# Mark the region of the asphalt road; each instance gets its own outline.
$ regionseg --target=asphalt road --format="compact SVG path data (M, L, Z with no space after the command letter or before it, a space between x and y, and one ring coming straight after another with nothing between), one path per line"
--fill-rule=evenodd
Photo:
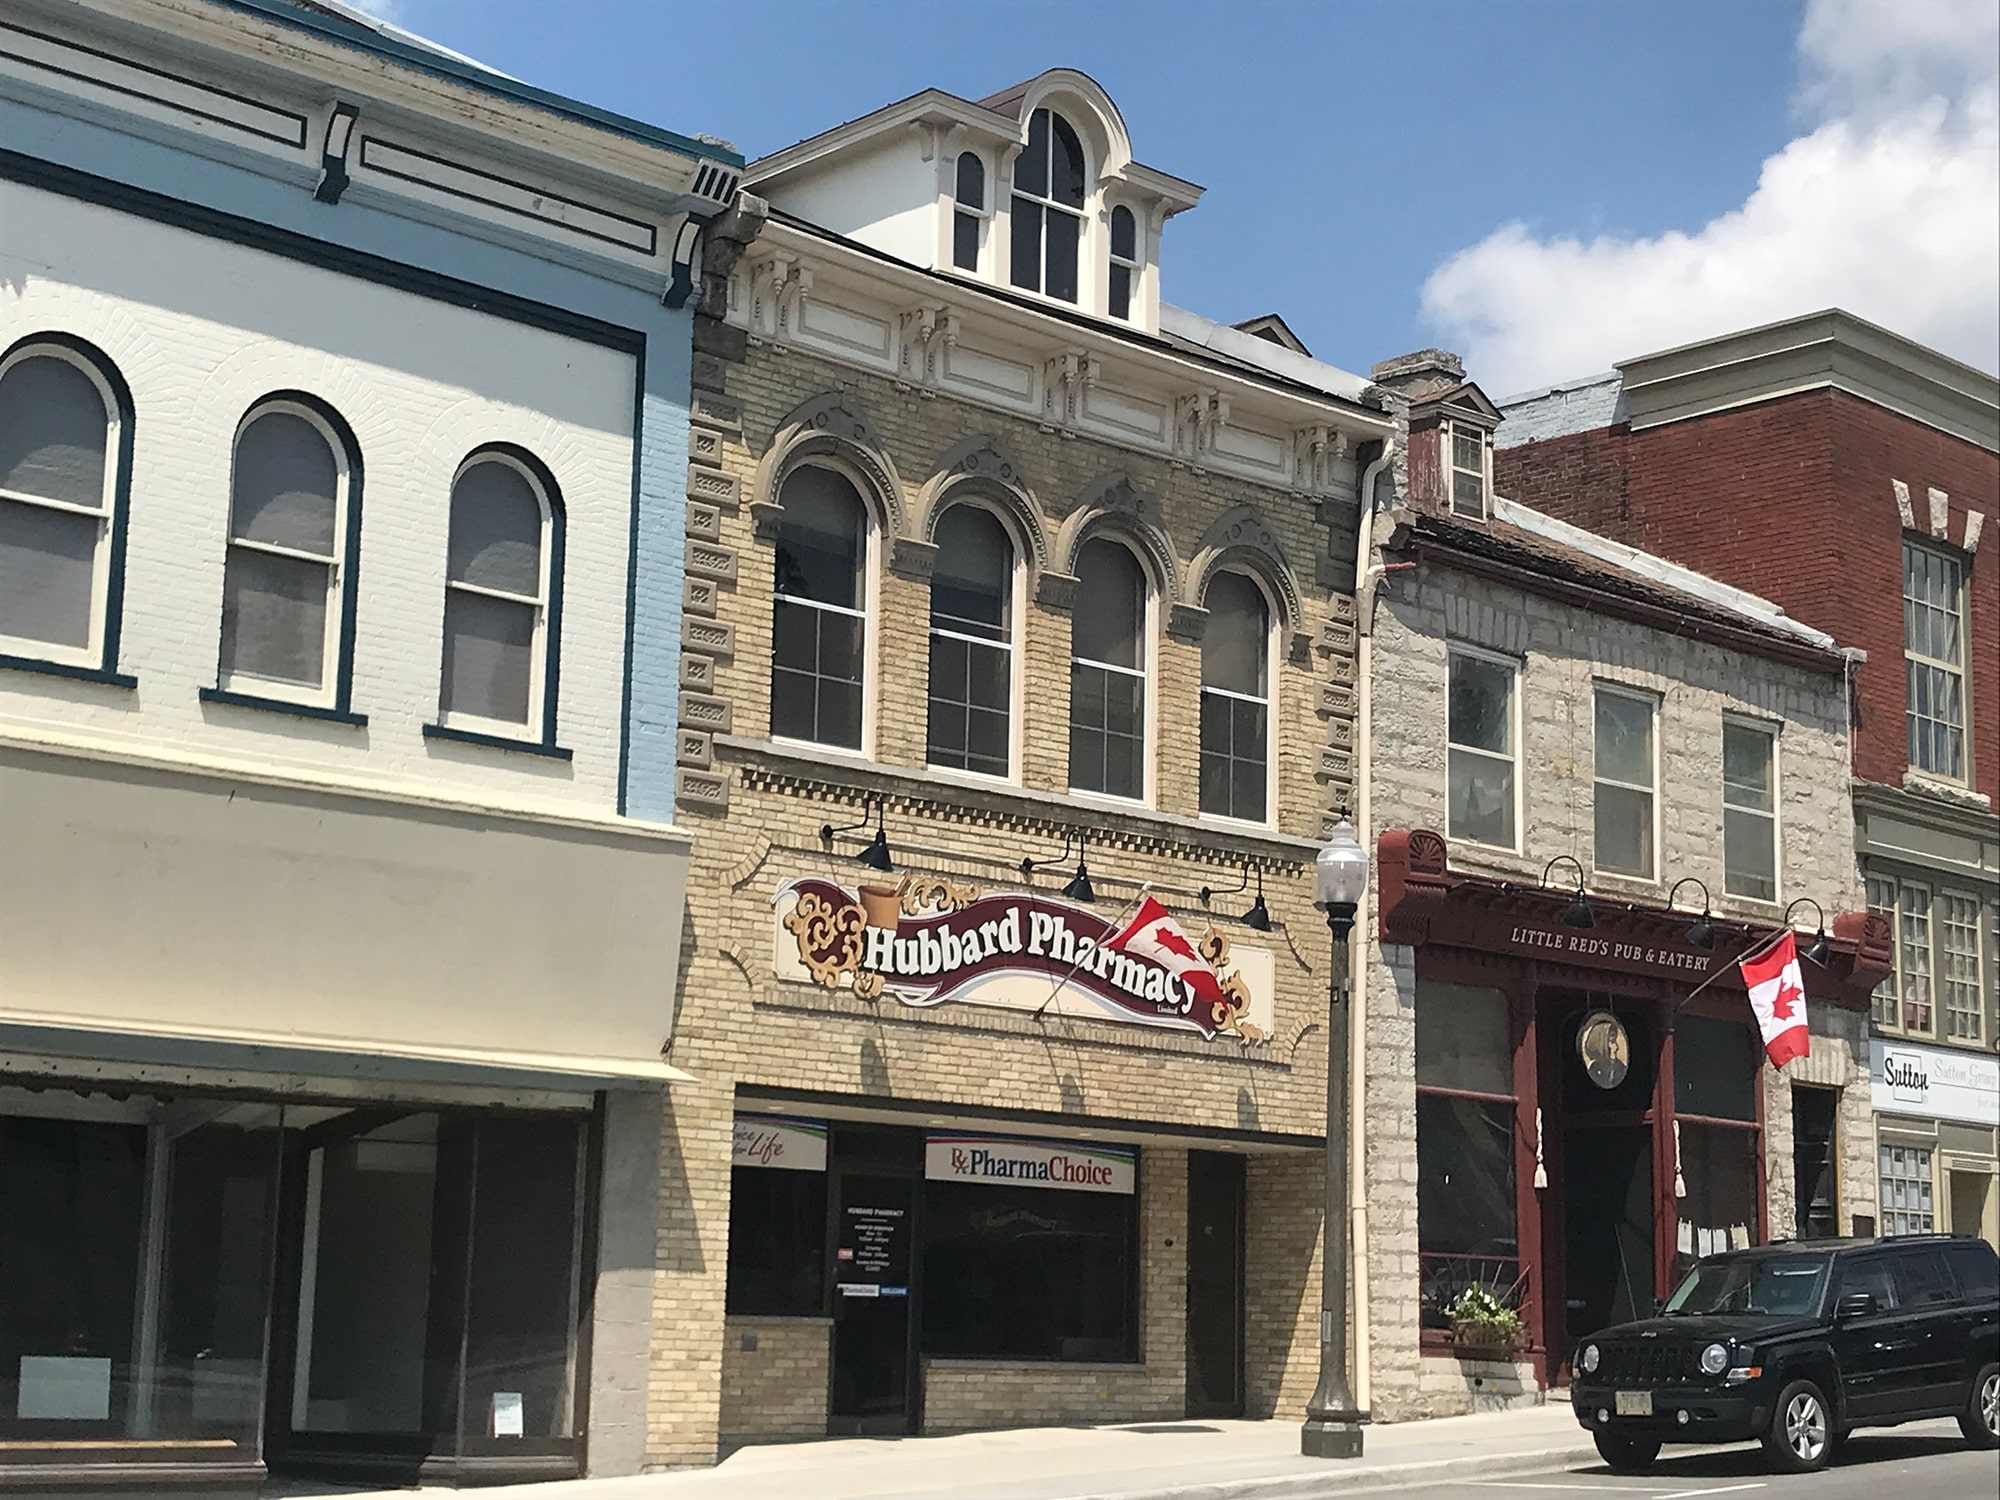
M1812 1475L1778 1475L1766 1469L1760 1448L1749 1446L1682 1452L1668 1448L1645 1476L1616 1476L1598 1462L1580 1463L1563 1470L1485 1481L1460 1481L1396 1492L1407 1500L1701 1500L1714 1496L1737 1500L1993 1500L2000 1495L2000 1452L1968 1450L1954 1423L1925 1422L1904 1428L1854 1434L1832 1467Z

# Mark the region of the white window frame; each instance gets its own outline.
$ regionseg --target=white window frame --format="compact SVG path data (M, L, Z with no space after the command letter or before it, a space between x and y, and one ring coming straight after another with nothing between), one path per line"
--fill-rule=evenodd
M319 689L243 672L224 673L218 664L217 687L229 693L315 707L332 707L337 703L340 689L340 647L344 626L345 582L350 561L347 552L352 486L351 456L343 442L323 416L308 405L280 398L260 403L247 412L232 438L230 477L224 545L225 578L232 548L327 567L328 579ZM253 541L234 535L235 463L243 436L254 422L271 414L284 414L307 421L327 444L335 462L333 554L329 558L273 544ZM544 549L546 554L546 502L545 498Z
M1935 887L1927 882L1899 879L1897 883L1897 904L1894 931L1894 949L1898 986L1898 1004L1896 1027L1899 1034L1920 1038L1935 1038L1939 1006L1937 990L1936 934L1932 908L1936 897ZM1922 925L1922 942L1914 944L1924 955L1925 1004L1930 1017L1930 1026L1919 1028L1909 1024L1909 974L1905 961L1905 915L1919 915ZM1922 893L1911 914L1905 912L1905 898L1912 892Z
M949 186L944 265L952 270L966 276L979 276L988 263L994 236L992 226L996 219L997 175L993 164L982 152L967 149L951 154L948 168ZM968 206L959 198L958 168L960 159L967 155L973 156L980 164L983 176L985 206L978 208ZM965 267L958 264L956 257L956 231L960 214L978 220L978 243L973 267Z
M1444 451L1442 457L1446 480L1447 507L1453 515L1481 519L1489 519L1492 511L1492 447L1489 434L1482 428L1469 422L1447 421L1441 424ZM1460 509L1457 499L1458 476L1463 470L1456 460L1456 440L1460 435L1470 436L1479 444L1481 456L1481 505L1476 513Z
M1142 666L1135 670L1074 655L1073 638L1069 661L1072 668L1078 663L1142 678L1141 792L1136 798L1077 787L1068 783L1068 716L1073 707L1073 699L1065 699L1065 788L1068 795L1114 807L1150 807L1154 805L1157 758L1158 668L1157 635L1160 589L1145 557L1120 536L1089 537L1077 548L1099 538L1125 548L1132 556L1145 588L1139 623Z
M1004 776L963 767L938 765L928 761L928 682L926 678L925 713L926 769L945 777L960 777L991 785L1019 785L1024 749L1025 612L1028 604L1025 548L1013 522L1003 509L974 494L950 498L943 509L969 505L995 516L1008 540L1012 554L1008 640L1004 643L1009 655L1009 694L1008 771ZM990 639L936 630L930 625L931 611L926 609L926 658L931 635L939 634L985 646L1000 644ZM868 717L866 689L864 685L864 726ZM873 659L864 640L864 657ZM864 665L864 682L868 669Z
M768 669L774 658L774 641L767 663L766 731L771 743L809 750L817 754L872 760L876 758L879 687L878 649L880 633L879 577L882 539L867 483L851 468L830 455L816 455L789 470L771 494L782 510L782 488L802 468L821 468L840 476L853 486L864 519L858 595L862 602L859 608L826 605L813 601L796 601L812 607L863 619L862 665L861 744L858 749L774 733L769 730ZM772 601L780 596L773 580ZM770 545L775 559L776 540ZM766 615L767 629L772 616Z
M1221 825L1268 830L1277 823L1280 755L1279 746L1278 693L1281 658L1279 647L1279 608L1264 580L1246 568L1228 568L1221 570L1246 578L1258 591L1264 602L1266 622L1266 694L1262 699L1201 684L1197 670L1197 699L1210 692L1237 701L1262 703L1266 717L1265 817L1254 820L1200 810L1199 763L1200 759L1199 722L1197 718L1197 766L1196 809L1200 819Z
M1781 728L1773 722L1726 712L1723 716L1723 735L1732 727L1759 734L1770 744L1770 808L1767 814L1755 809L1732 805L1729 801L1729 787L1725 778L1722 785L1723 825L1723 888L1725 894L1735 899L1769 905L1781 904L1785 890L1781 809ZM1774 889L1770 897L1762 897L1730 890L1728 886L1727 815L1730 811L1769 819Z
M1087 272L1096 262L1095 208L1098 203L1098 164L1092 160L1091 144L1070 117L1053 102L1046 101L1022 112L1022 143L1009 162L1007 176L1008 218L1005 237L1008 245L1007 265L1001 275L1007 291L1044 300L1055 306L1102 313L1102 308L1090 308L1087 293L1096 280ZM1019 159L1026 150L1026 133L1036 110L1047 110L1051 118L1050 137L1054 138L1054 120L1062 118L1076 135L1084 161L1084 202L1079 209L1058 202L1050 195L1052 184L1045 185L1044 194L1029 193L1018 186ZM1078 220L1077 294L1074 301L1051 295L1047 290L1047 217L1050 212L1062 213ZM1036 285L1028 288L1015 282L1012 248L1014 200L1024 199L1042 209L1042 231L1037 241Z
M1958 769L1953 771L1920 766L1912 756L1907 760L1911 770L1919 775L1959 785L1970 785L1972 772L1971 683L1967 666L1967 565L1963 556L1906 535L1903 540L1903 594L1905 617L1905 712L1906 734L1913 721L1944 725L1947 721L1917 714L1911 698L1908 676L1911 665L1954 679L1958 687L1959 715L1955 728L1958 738ZM1911 559L1920 555L1949 569L1956 582L1950 613L1955 619L1959 655L1954 662L1916 652L1910 639L1906 621L1911 603ZM1935 609L1927 600L1921 607Z
M1519 854L1523 848L1524 796L1523 751L1522 747L1524 663L1519 659L1462 641L1447 641L1444 726L1445 749L1446 837L1452 843ZM1451 753L1461 750L1493 761L1509 760L1513 768L1513 844L1495 845L1451 832ZM1450 738L1450 669L1452 656L1462 656L1509 672L1508 730L1512 756L1503 757L1479 747L1459 745Z
M1878 1030L1901 1033L1902 967L1900 933L1900 881L1893 875L1869 873L1864 880L1865 899L1868 910L1884 917L1889 926L1891 938L1891 970L1871 997L1871 1022ZM1885 985L1890 992L1885 1014L1880 992Z
M2000 1015L1992 990L1993 968L2000 963L2000 928L1989 938L1989 927L2000 919L2000 911L1984 904L1978 891L1962 886L1940 886L1931 880L1906 878L1897 874L1871 871L1866 876L1868 910L1883 915L1891 925L1891 973L1877 989L1887 988L1891 995L1885 1006L1878 993L1870 1015L1877 1031L1936 1042L1940 1045L1992 1049ZM1975 1037L1953 1037L1949 1031L1949 1009L1945 996L1945 903L1955 899L1970 904L1974 920L1971 928L1979 1034ZM1914 1029L1904 1023L1908 971L1904 944L1903 897L1906 890L1922 893L1923 943L1932 1026L1927 1030Z
M1593 682L1592 756L1593 822L1592 864L1594 871L1613 878L1658 885L1662 860L1660 775L1662 742L1662 699L1654 693L1621 684L1598 680ZM1597 702L1600 695L1620 697L1646 705L1651 716L1650 755L1651 785L1644 787L1601 776L1596 763L1595 732ZM1652 831L1651 846L1651 869L1643 874L1604 866L1599 862L1595 841L1596 789L1600 784L1648 794L1650 798Z
M541 509L538 583L540 595L534 602L534 629L530 647L529 700L525 722L516 722L443 709L441 693L439 723L444 728L505 739L542 741L546 718L545 703L554 519L550 497L532 469L504 451L477 449L455 470L448 494L445 576L447 600L452 590L518 605L531 602L519 595L455 581L450 576L449 527L459 481L473 468L484 463L503 463L526 480ZM442 641L439 659L442 669Z
M1990 1044L1988 1011L1989 1003L1983 949L1983 905L1977 893L1961 889L1945 888L1934 892L1932 913L1933 947L1932 962L1935 1034L1945 1043L1986 1047ZM1966 1014L1964 1008L1953 1009L1949 999L1954 985L1946 965L1947 957L1964 957L1965 953L1951 954L1947 948L1947 933L1954 929L1969 933L1972 968L1972 1016L1976 1030L1972 1036L1960 1036L1951 1031L1951 1016ZM1949 915L1953 901L1963 903L1971 912L1968 923L1952 922Z
M1939 1196L1937 1177L1937 1145L1935 1141L1919 1143L1878 1135L1878 1178L1880 1186L1881 1234L1886 1237L1902 1233L1914 1234L1935 1232L1939 1215ZM1906 1206L1892 1209L1890 1187L1893 1182L1912 1188L1929 1187L1930 1209ZM1908 1172L1899 1175L1890 1171L1892 1154L1897 1151L1922 1154L1924 1175ZM1890 1217L1893 1213L1926 1221L1902 1229L1891 1228ZM1916 1166L1915 1160L1908 1160L1905 1165Z
M0 496L9 501L69 515L96 517L98 524L91 577L88 632L84 646L70 646L38 639L0 634L0 655L92 670L102 666L110 596L110 570L123 437L119 402L103 374L95 365L62 344L29 341L0 361L0 377L16 365L42 356L58 359L86 375L103 404L105 441L101 506L95 510L18 491L0 489Z
M1128 204L1112 204L1107 206L1105 214L1106 277L1104 296L1105 316L1135 326L1141 321L1137 315L1142 302L1142 279L1145 273L1145 220L1138 209ZM1130 214L1134 222L1133 256L1129 258L1116 254L1112 218L1121 210ZM1129 272L1127 311L1122 315L1111 312L1110 289L1111 269L1124 266Z

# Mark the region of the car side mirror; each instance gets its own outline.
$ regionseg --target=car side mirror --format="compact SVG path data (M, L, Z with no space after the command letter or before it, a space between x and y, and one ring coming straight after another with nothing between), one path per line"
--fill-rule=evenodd
M1836 1307L1836 1318L1840 1320L1863 1318L1874 1315L1877 1310L1877 1302L1874 1293L1864 1291L1844 1294L1839 1300Z

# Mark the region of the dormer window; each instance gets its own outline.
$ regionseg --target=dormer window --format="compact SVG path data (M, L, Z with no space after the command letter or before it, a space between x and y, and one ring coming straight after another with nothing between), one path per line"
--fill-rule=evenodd
M1011 217L1011 278L1013 285L1073 304L1079 300L1079 251L1086 191L1085 155L1078 134L1065 118L1043 107L1031 113L1027 144L1015 164Z
M1123 320L1130 317L1132 294L1139 267L1136 218L1130 207L1118 206L1113 208L1110 217L1110 258L1108 310L1110 316Z
M984 163L976 153L968 151L960 154L956 166L955 201L953 232L953 263L956 268L971 271L978 269L983 223L986 211L986 176Z
M1489 487L1487 434L1480 428L1454 423L1448 430L1450 461L1450 507L1455 514L1484 519L1488 511L1487 499Z

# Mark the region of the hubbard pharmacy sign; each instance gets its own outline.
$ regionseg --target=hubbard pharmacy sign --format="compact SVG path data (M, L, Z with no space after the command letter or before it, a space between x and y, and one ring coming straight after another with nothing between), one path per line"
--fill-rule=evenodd
M828 988L850 988L863 999L887 997L917 1008L960 1002L1083 1016L1261 1042L1272 1028L1273 965L1268 951L1234 946L1229 936L1212 925L1197 939L1183 932L1158 902L1149 898L1114 922L1088 908L1024 891L985 894L956 881L913 877L851 889L818 877L788 881L773 898L779 916L776 961L780 977L806 979Z

